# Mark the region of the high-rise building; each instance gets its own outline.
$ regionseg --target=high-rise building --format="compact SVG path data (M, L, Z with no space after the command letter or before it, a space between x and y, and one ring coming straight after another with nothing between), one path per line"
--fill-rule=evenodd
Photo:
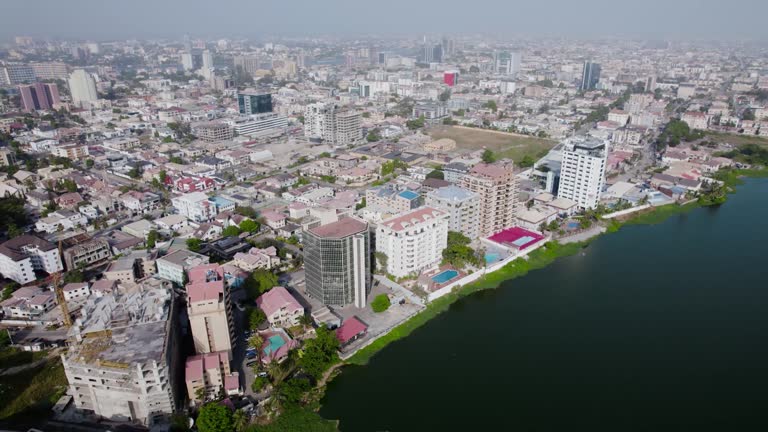
M253 76L260 67L260 59L255 56L234 56L234 67L237 69L239 66L246 73Z
M250 91L244 91L242 92L238 92L238 105L240 114L245 115L252 115L272 112L273 108L272 101L272 95L268 93L262 93Z
M438 44L432 48L432 61L434 62L441 63L443 60L444 55L442 45Z
M187 308L195 351L200 354L222 351L228 352L231 358L231 351L235 337L229 285L225 279L226 274L223 268L215 263L191 268L188 272L188 278L189 282L186 286L187 296Z
M7 64L0 68L0 84L14 85L34 82L36 78L33 68L29 65L17 64Z
M442 261L442 252L447 246L447 240L450 215L443 211L430 207L422 207L385 220L378 224L376 235L376 251L382 253L387 256L387 273L399 278L408 276L417 275L428 268L437 266Z
M458 82L458 78L459 72L454 70L452 71L445 71L443 80L445 84L451 87L455 86Z
M480 200L479 223L479 235L485 237L495 234L513 225L517 214L518 196L518 180L514 173L514 167L512 161L501 161L491 164L481 163L476 165L466 174L462 177L460 186L477 194Z
M367 223L354 218L344 218L339 221L309 229L303 233L306 280L307 292L316 299L327 305L344 305L353 304L359 308L365 307L371 287L371 261L370 236Z
M426 196L425 203L426 205L443 211L449 214L449 231L460 232L471 239L477 239L479 235L480 201L478 195L466 189L451 185L430 191Z
M81 315L70 329L68 351L61 357L69 387L68 393L73 397L73 407L112 420L125 420L149 426L169 421L172 414L180 408L181 392L176 379L180 361L180 336L178 332L177 313L170 282L150 278L138 286L121 286L118 290L90 297L82 308Z
M520 69L521 59L521 55L515 52L501 51L494 51L494 73L504 75L514 75L518 73Z
M98 93L97 93L95 81L91 75L82 69L77 69L70 74L69 81L70 92L73 103L79 106L87 105L91 102L98 100Z
M453 40L446 37L443 37L441 44L442 46L442 50L444 58L446 58L451 57L454 53L454 42Z
M343 108L335 104L316 103L305 106L305 121L304 125L305 135L311 138L320 139L331 145L338 146L345 146L355 144L363 140L362 125L362 117L360 113L353 110Z
M585 61L584 65L581 83L580 90L585 91L592 90L596 88L596 86L600 79L601 69L601 65L590 61Z
M189 71L194 69L194 65L192 53L190 52L183 52L181 55L181 62L182 66L185 71Z
M564 144L561 168L560 179L558 189L558 197L566 198L575 201L580 209L595 209L598 205L605 182L605 175L607 155L607 148L604 141L588 138L571 138Z
M206 50L202 51L202 68L207 70L212 68L214 67L213 62L213 58L212 54L209 50Z
M29 112L39 110L48 110L60 102L58 89L56 84L47 84L38 82L34 84L19 86L19 90L23 109L25 112Z
M46 62L42 63L32 63L31 66L37 79L44 80L51 80L58 79L65 80L68 76L68 68L65 63L57 62Z

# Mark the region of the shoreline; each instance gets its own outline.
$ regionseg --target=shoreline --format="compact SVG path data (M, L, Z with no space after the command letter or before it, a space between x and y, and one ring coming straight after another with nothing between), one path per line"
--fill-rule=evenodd
M343 371L343 367L349 365L364 366L380 351L390 344L407 336L433 318L448 310L453 303L476 292L498 288L502 283L527 275L530 271L543 269L560 258L574 255L597 239L618 231L624 226L641 225L653 225L664 222L672 216L687 213L696 209L720 204L704 205L697 200L686 204L670 204L631 214L625 219L616 219L604 220L606 229L602 233L583 241L562 244L556 241L550 241L524 258L517 258L500 269L488 274L469 284L455 287L452 292L429 303L424 310L391 330L360 350L348 359L331 366L336 372L317 389L321 392L320 400L325 396L325 390L329 382ZM768 168L758 170L732 170L724 181L729 195L736 192L736 186L743 184L743 178L768 178Z
M407 336L433 318L449 308L456 301L477 291L496 288L503 282L523 276L530 271L544 268L559 258L575 255L580 250L587 247L593 241L605 235L613 233L626 225L653 225L663 222L672 216L689 212L697 208L711 206L694 201L682 205L674 203L658 207L652 207L650 211L641 211L630 215L625 219L604 220L607 230L586 240L562 244L556 241L547 242L544 246L530 253L526 259L520 258L514 260L498 270L483 276L474 282L454 288L452 292L429 303L425 309L379 338L344 361L341 365L365 365L379 351L389 344ZM768 178L768 168L760 170L732 170L724 181L725 186L729 188L728 194L736 192L735 186L743 184L743 178Z

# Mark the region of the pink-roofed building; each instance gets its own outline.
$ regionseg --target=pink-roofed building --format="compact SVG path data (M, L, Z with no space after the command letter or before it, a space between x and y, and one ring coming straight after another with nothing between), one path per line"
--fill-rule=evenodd
M185 380L188 394L191 401L195 403L204 402L198 397L199 390L204 388L203 397L206 400L211 400L217 398L223 391L228 395L233 395L241 393L239 382L239 377L237 372L232 372L230 366L229 354L224 351L210 353L197 355L187 358L185 370Z
M343 347L353 342L358 339L366 333L368 326L361 322L357 317L354 316L344 321L342 325L339 328L335 330L335 334L341 345Z
M277 229L281 228L285 226L287 217L283 213L279 213L274 211L265 211L260 215L265 221L266 225L273 229Z
M376 245L376 251L384 253L387 257L387 273L399 278L411 275L417 275L424 271L437 266L442 261L442 252L447 246L448 229L450 218L449 213L430 207L421 207L383 221L377 226Z
M251 272L259 268L270 269L279 266L281 261L276 248L271 246L263 249L256 248L252 248L246 253L240 252L236 253L233 258L232 264L247 272Z
M90 295L91 291L87 282L81 283L69 283L63 286L62 288L65 300L65 301L69 301L73 299L80 298L85 298Z
M206 353L224 351L231 352L232 344L235 336L229 288L225 284L224 271L221 266L213 264L193 267L188 272L188 278L189 282L186 287L187 295L187 309L196 353Z
M268 291L256 299L256 304L265 314L270 324L274 327L290 327L298 325L301 317L304 315L304 309L296 299L291 294L287 289L281 286L277 286Z
M299 343L291 338L286 332L280 329L272 330L258 332L264 341L261 347L262 354L261 359L263 364L269 364L274 361L280 363L286 359L290 350L298 348Z

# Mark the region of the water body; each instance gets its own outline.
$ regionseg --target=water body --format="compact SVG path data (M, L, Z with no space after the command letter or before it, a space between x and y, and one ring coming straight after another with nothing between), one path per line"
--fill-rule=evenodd
M695 210L653 226L631 226L596 240L581 254L560 260L545 269L458 301L450 310L376 355L366 367L348 367L329 385L321 413L325 418L340 419L341 431L549 431L768 430L768 233L768 179L750 180L721 207Z

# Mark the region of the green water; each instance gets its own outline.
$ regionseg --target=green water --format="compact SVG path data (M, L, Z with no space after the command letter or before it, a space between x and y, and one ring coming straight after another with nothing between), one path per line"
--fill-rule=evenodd
M631 226L597 240L581 254L563 259L544 269L456 302L449 311L377 354L366 367L348 367L329 385L321 412L325 418L340 419L341 431L684 431L743 431L768 430L768 206L768 179L750 180L720 208L697 209L653 226Z

